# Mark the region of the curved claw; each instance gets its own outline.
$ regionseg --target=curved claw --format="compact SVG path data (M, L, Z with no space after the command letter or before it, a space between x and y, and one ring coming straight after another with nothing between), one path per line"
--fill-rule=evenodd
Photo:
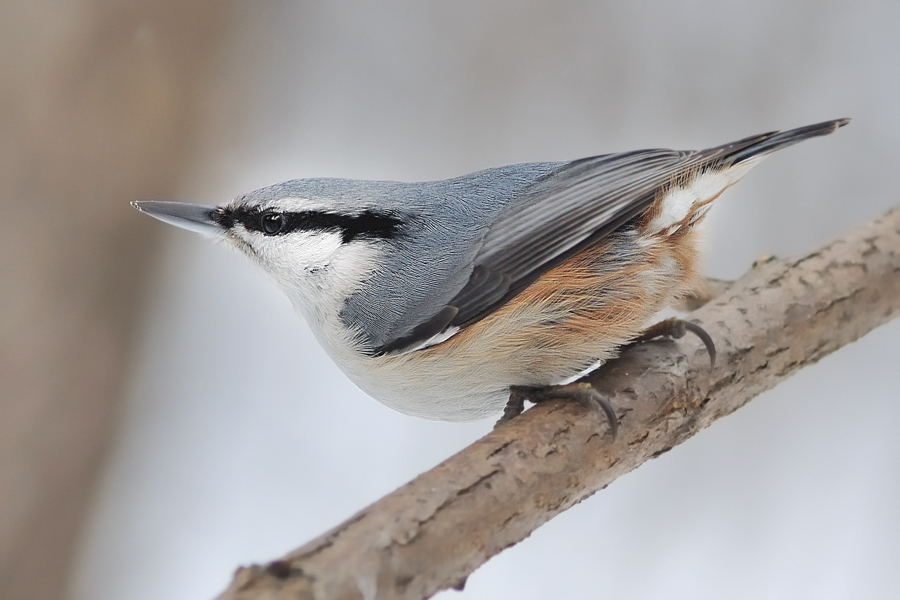
M572 384L557 386L552 386L545 389L549 397L568 397L573 399L586 408L591 409L595 409L598 405L605 415L609 424L612 440L616 441L618 430L618 419L613 407L609 401L605 398L588 382L577 382Z
M676 317L672 317L659 322L649 327L631 342L628 346L652 340L659 337L666 336L676 339L680 339L688 330L698 337L704 345L710 358L710 369L714 368L716 360L716 352L715 345L710 335L700 326L694 323L680 319Z
M618 419L614 409L610 402L605 398L588 382L577 382L565 385L548 387L543 390L547 397L568 397L573 399L586 408L591 409L598 407L602 410L607 419L613 441L617 438L618 428Z
M700 326L694 323L687 321L683 321L683 324L686 330L689 331L698 337L704 345L710 358L710 369L715 368L716 358L716 350L715 345L710 335Z
M592 393L594 402L599 405L605 414L609 423L612 440L615 441L617 437L618 427L618 420L615 412L610 402L595 390L593 390Z

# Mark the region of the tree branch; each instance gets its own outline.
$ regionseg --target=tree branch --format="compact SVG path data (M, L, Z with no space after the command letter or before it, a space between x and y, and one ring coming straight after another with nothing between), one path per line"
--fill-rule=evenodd
M487 559L523 539L546 521L648 460L660 455L792 374L895 317L900 311L900 209L894 209L878 220L851 232L813 253L796 260L763 259L723 293L691 316L711 334L719 349L718 363L712 373L703 347L695 339L653 342L635 346L588 378L616 408L621 422L617 441L611 441L604 418L572 402L554 401L539 404L322 536L268 565L240 568L220 600L425 598L440 590L463 585L467 576Z

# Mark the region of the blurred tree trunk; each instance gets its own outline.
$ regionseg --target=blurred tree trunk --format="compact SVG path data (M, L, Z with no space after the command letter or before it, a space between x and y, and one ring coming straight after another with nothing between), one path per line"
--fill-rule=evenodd
M4 3L0 25L0 406L0 592L5 600L42 600L60 598L103 452L108 443L122 389L131 332L140 303L140 289L155 231L126 202L139 196L171 196L185 172L202 89L224 25L222 4L207 0L193 2L97 0L13 0Z

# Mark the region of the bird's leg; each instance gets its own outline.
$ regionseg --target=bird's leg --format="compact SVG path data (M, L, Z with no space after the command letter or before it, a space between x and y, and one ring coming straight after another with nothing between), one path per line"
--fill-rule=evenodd
M541 389L524 386L510 386L509 390L510 394L502 415L495 425L495 427L510 421L521 414L524 410L524 403L528 395L528 390Z
M703 328L696 324L673 317L659 322L647 328L629 344L625 348L661 337L666 336L676 339L683 337L688 331L697 336L703 343L710 357L710 366L711 370L715 366L716 356L716 350L715 345L711 337Z
M520 414L524 409L524 401L526 400L536 403L552 399L571 399L591 410L602 410L609 424L612 437L615 441L618 429L618 419L612 405L588 382L575 382L569 384L540 387L522 386L510 386L510 397L502 417L498 421L495 426L496 427L509 421Z

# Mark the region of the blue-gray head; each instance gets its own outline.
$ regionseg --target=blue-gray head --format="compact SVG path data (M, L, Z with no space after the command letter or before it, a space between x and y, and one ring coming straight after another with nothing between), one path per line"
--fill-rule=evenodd
M391 190L399 185L388 182L363 182L319 179L291 181L264 188L238 197L219 207L169 202L148 201L134 202L136 208L163 221L226 241L246 255L272 277L316 330L318 322L341 309L346 300L379 270L379 258L391 254L387 245L403 234L406 209L396 202L379 202L392 197Z

